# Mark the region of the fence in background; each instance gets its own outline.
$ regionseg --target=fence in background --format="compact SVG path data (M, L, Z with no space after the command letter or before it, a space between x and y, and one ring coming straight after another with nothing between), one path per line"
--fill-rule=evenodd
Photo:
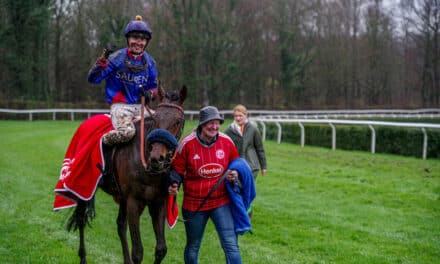
M440 129L440 124L420 123L392 122L386 122L363 120L350 120L350 118L354 119L365 118L388 118L413 119L422 118L426 119L435 118L440 118L440 108L434 108L430 109L417 109L413 110L397 109L351 110L300 110L288 111L266 110L249 110L248 114L251 121L260 123L263 128L263 140L266 136L266 123L273 123L278 127L277 136L277 142L281 144L282 129L280 123L285 123L298 124L301 131L300 145L304 147L305 141L305 129L303 124L307 123L324 124L328 124L332 130L332 149L336 150L336 129L335 125L364 125L369 127L371 131L371 152L375 154L376 140L376 134L374 126L390 126L422 129L423 137L423 147L422 158L426 159L428 144L428 137L425 129ZM28 115L28 120L33 121L34 115L52 113L52 120L57 120L57 114L69 114L70 120L75 121L75 114L80 114L89 117L93 114L98 114L109 113L109 109L29 109L25 110L5 109L0 109L0 113L11 114ZM199 110L185 110L185 114L191 121L199 115ZM220 114L226 118L232 118L232 110L221 110Z
M249 117L254 117L263 116L267 119L321 119L374 118L440 118L440 108L435 108L431 109L418 109L412 110L396 109L388 110L390 109L354 110L300 110L288 111L266 110L249 110L248 113ZM57 115L62 113L70 115L70 120L75 121L75 114L85 114L89 118L92 114L109 113L109 109L29 109L25 110L7 109L0 109L0 113L11 114L28 115L28 120L33 121L35 115L51 113L52 115L52 120L57 120ZM198 116L199 112L198 110L185 110L185 115L191 120ZM232 110L221 110L220 113L225 117L232 117Z
M357 110L309 110L287 111L252 110L248 112L252 116L260 116L262 115L267 119L271 118L276 119L325 119L358 118L440 118L440 108L433 108L429 109L416 109L412 110L402 109L379 109Z
M369 127L371 131L371 152L375 154L376 142L376 132L374 126L390 126L406 128L420 128L423 134L423 143L422 158L427 159L428 138L426 129L440 129L440 124L422 123L391 122L372 121L364 120L354 120L332 119L299 119L291 118L293 119L283 118L283 119L271 117L260 117L249 118L251 121L260 123L262 126L262 136L264 141L266 137L266 123L274 123L277 127L277 142L281 144L282 130L281 123L296 124L300 127L300 143L303 148L305 144L305 132L304 123L323 124L328 124L332 130L332 149L336 150L336 129L335 125L364 125Z

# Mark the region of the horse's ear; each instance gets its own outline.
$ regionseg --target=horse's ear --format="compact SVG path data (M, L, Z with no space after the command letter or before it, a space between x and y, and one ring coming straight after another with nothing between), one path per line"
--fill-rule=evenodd
M185 99L186 99L187 93L187 87L184 85L183 85L180 91L180 102L182 105Z
M165 94L165 90L164 90L162 85L160 81L158 81L158 95L159 101L162 101L163 97L164 99Z

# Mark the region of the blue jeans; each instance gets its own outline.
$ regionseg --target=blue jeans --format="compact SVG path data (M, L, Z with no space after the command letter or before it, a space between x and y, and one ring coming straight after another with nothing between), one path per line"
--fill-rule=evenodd
M187 242L184 253L184 260L186 264L198 264L198 256L204 232L208 220L210 217L214 224L220 239L221 244L225 254L226 263L231 264L241 264L242 262L238 242L237 234L235 233L233 219L229 205L229 204L207 211L201 211L196 213L182 209L182 213L185 220L185 226Z

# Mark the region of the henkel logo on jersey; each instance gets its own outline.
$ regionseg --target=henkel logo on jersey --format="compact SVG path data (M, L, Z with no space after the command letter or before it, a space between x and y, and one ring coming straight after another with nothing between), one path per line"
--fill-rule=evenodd
M213 178L221 176L224 170L222 165L215 163L210 163L200 167L198 172L201 177L208 178Z

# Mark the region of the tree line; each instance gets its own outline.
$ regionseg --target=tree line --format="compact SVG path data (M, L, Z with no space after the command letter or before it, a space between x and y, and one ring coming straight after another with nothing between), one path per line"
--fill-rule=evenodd
M203 105L213 104L221 108L229 108L240 102L251 108L271 109L412 108L439 107L440 97L439 33L440 21L440 0L434 0L172 0L0 0L0 107L70 106L85 107L103 106L104 97L103 85L91 85L86 81L87 72L108 42L122 49L126 44L123 32L126 24L140 13L153 29L153 38L147 50L155 58L161 82L165 89L177 89L184 84L190 89L186 107L195 109Z

